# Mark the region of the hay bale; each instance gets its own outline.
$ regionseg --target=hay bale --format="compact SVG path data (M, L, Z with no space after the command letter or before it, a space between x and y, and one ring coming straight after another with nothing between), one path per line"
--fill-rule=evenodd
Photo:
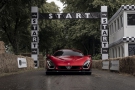
M16 56L15 55L4 53L6 54L2 54L0 55L1 59L0 62L2 62L2 65L0 65L2 67L2 71L3 73L7 73L17 71L17 64L15 60L16 60Z
M131 59L132 61L131 67L132 71L132 75L134 75L135 77L135 54L134 57L133 55Z
M92 60L92 68L101 69L102 69L102 60Z
M0 41L0 49L5 49L5 45L3 41Z
M0 54L6 53L5 52L5 45L3 41L0 41Z
M123 58L120 60L120 72L124 73L128 73L128 68L127 57Z
M40 61L42 60L39 61L39 66L40 68L44 68L45 66L45 60Z
M2 56L2 54L0 54L0 74L4 72L4 60Z
M17 70L18 66L17 61L17 56L12 54L5 54L6 59L5 57L5 64L6 62L8 72L10 72L19 71Z
M0 54L0 74L3 73L17 72L18 71L27 70L34 69L34 60L30 57L25 57L20 55L18 56L12 54L4 53L2 54ZM27 62L27 68L20 68L22 69L18 68L18 64L17 59L18 57L22 58L26 58Z
M133 74L135 73L135 56L127 56L129 57L122 58L120 61L120 72L124 73Z
M34 67L35 67L33 58L29 57L27 57L28 65L29 69L34 69Z
M33 58L29 57L25 56L27 57L19 55L18 54L17 58L26 58L27 66L27 67L22 69L27 70L34 69L34 62Z
M34 69L34 62L33 58L29 57L26 57L27 63L27 68L28 70L33 69Z
M28 56L26 57L31 57L31 53L22 53L21 56L26 56L24 57Z
M130 57L130 61L131 59L130 64L130 73L133 75L135 75L135 56L131 56L133 57Z
M131 56L129 57L128 58L128 64L129 74L133 74L133 66L134 68L133 57Z
M38 56L38 60L41 61L45 60L44 59L44 58L42 54L39 54Z
M39 54L38 57L39 62L39 66L40 68L44 68L45 66L45 60L42 54Z

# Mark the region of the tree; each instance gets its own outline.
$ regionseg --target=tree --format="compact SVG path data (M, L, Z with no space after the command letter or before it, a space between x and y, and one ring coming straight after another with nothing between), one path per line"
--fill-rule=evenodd
M59 48L63 46L62 42L60 41L62 41L63 33L62 34L63 25L61 21L59 20L39 20L40 27L39 36L40 39L39 44L40 53L41 51L43 54L44 55L48 53L52 53ZM53 2L49 3L46 3L43 5L39 11L41 12L39 13L54 13L59 12L59 8L58 10L59 7Z
M1 35L1 39L8 45L10 44L12 47L15 54L19 54L19 50L30 47L31 46L30 41L31 41L30 28L30 21L31 17L30 19L31 11L31 6L35 6L36 5L40 7L44 2L45 4L45 0L9 0L6 4L6 5L2 11L0 13L0 24L1 32L0 30Z
M3 10L6 5L8 1L9 0L0 0L0 12Z
M100 38L101 34L100 29L100 19L98 20L85 20L79 19L81 20L75 20L67 21L64 23L68 28L69 26L68 31L70 32L69 37L70 37L70 41L68 42L72 42L72 47L80 49L86 54L96 55L100 53L101 44L100 43ZM81 12L101 12L100 10L101 6L105 6L104 5L108 6L108 17L111 18L112 16L121 6L122 5L129 4L127 5L135 4L135 1L133 0L127 0L129 1L123 0L59 0L65 4L64 11L65 12L74 12L72 13Z

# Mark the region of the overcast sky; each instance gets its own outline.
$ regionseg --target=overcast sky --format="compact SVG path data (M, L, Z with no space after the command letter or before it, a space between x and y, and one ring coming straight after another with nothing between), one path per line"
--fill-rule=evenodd
M57 6L60 7L60 12L62 10L63 6L63 4L58 0L47 0L48 3L49 1L49 3L53 1L54 1Z

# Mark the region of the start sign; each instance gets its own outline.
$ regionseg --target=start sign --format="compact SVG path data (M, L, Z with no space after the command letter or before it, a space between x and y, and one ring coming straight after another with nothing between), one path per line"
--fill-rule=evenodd
M102 60L108 59L108 26L107 28L108 24L108 19L107 6L101 6L101 12L96 12L80 13L39 13L38 11L38 7L34 6L32 7L31 8L31 38L32 36L31 41L31 56L34 60L35 66L35 68L37 68L39 64L38 59L39 50L38 46L39 40L38 34L39 28L38 23L38 19L44 19L48 20L57 19L97 19L101 18L101 41L102 45L101 43L102 49L101 47Z
M91 19L95 18L96 19L101 17L99 16L101 16L99 12L93 12L89 13L39 13L39 19Z

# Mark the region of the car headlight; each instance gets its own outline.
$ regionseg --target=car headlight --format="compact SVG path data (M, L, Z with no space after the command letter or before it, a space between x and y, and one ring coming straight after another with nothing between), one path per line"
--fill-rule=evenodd
M49 69L54 69L55 67L54 63L50 60L47 60L47 65Z
M88 61L85 61L83 65L83 69L88 69L90 66L90 60L86 60Z

